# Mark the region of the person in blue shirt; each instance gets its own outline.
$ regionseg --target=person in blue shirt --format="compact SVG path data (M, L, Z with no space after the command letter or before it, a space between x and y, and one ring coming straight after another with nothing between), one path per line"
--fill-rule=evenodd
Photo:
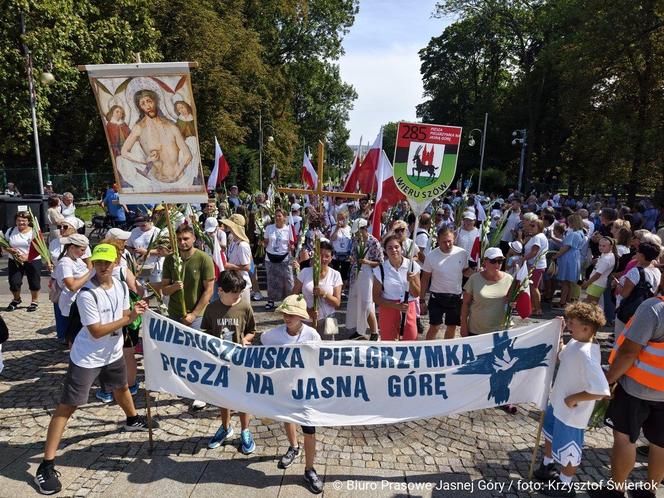
M126 222L126 213L128 210L126 206L117 202L113 202L119 200L118 192L119 188L117 184L113 184L112 190L108 192L102 202L102 206L107 210L108 214L112 219L115 226L122 225Z

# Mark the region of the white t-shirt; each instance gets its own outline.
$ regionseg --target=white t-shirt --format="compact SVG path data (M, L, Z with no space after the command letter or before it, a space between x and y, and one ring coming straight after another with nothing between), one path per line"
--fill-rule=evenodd
M423 252L426 258L432 250L430 242L430 237L427 231L423 229L422 230L418 229L416 237L415 242L421 252Z
M331 233L336 233L336 238L333 240L331 240L332 245L336 254L347 254L350 252L352 243L352 237L351 228L347 225L336 229Z
M79 291L73 292L68 289L64 283L64 278L79 278L88 272L87 264L81 259L74 260L66 255L57 261L52 277L56 280L58 285L62 290L59 298L58 305L63 316L68 317L70 311L71 305L74 301Z
M155 241L159 238L161 230L157 227L153 227L145 231L143 231L137 227L132 230L129 238L126 244L128 247L132 247L136 249L147 249L153 236ZM155 254L153 254L148 256L145 262L145 265L151 266L155 264L157 259L160 257Z
M548 241L546 237L543 233L538 233L530 238L525 245L523 254L528 254L532 250L533 246L539 246L539 251L535 256L527 261L529 267L535 267L535 269L547 269L547 263L546 258L541 256L548 251Z
M268 241L266 251L275 255L284 255L288 253L290 249L290 242L293 241L292 230L289 225L285 225L281 228L279 228L274 224L266 226L264 236Z
M237 265L251 265L252 259L252 254L250 245L245 241L232 240L227 251L227 261L232 264ZM239 270L247 284L245 289L251 289L251 279L248 271Z
M608 278L614 268L615 264L615 257L613 253L605 253L601 254L595 265L591 277L596 274L600 274L601 275L598 279L594 281L593 285L600 286L598 287L606 288L608 284Z
M471 252L476 239L480 236L480 231L476 228L474 228L470 231L465 230L461 227L458 231L455 243L455 245L465 250L470 257Z
M520 212L516 213L512 211L508 217L506 222L504 231L501 238L501 241L510 242L514 240L513 236L512 231L516 229L521 220L521 216Z
M454 245L449 253L445 253L439 248L432 250L425 260L422 267L422 271L430 273L431 277L429 290L434 293L458 294L462 294L462 286L463 270L468 267L468 253L463 249Z
M382 285L382 295L384 299L396 301L402 301L406 292L409 288L409 284L407 278L407 273L412 272L418 274L420 271L420 266L414 261L404 257L401 266L397 269L393 267L391 263L387 259L382 265L384 270L385 278L385 282L383 283L380 270L380 266L373 268L373 275ZM409 301L413 301L419 298L409 295Z
M99 323L106 324L121 319L124 311L129 309L129 294L126 284L113 278L113 285L111 289L104 289L92 282L88 282L84 288L89 288L90 292L82 289L76 299L77 305L81 319L82 327L75 339L70 354L70 358L73 363L84 368L95 368L109 364L123 357L122 345L124 341L122 328L100 338L94 338L86 326Z
M321 338L317 331L311 326L304 324L302 330L298 335L292 336L288 334L286 325L283 324L261 334L260 338L261 344L267 346L313 342L321 342Z
M595 401L582 401L574 408L568 408L564 401L567 396L585 391L591 394L606 395L610 394L609 386L601 366L601 356L599 344L591 342L581 342L571 339L559 354L560 363L557 375L551 394L550 400L555 417L565 424L569 426L581 429L585 429L594 407Z
M74 217L75 215L76 208L73 202L67 206L63 203L60 204L60 211L64 218L65 217Z
M310 267L302 269L297 278L302 284L302 291L308 308L313 308L313 269ZM335 287L343 285L343 281L339 272L329 266L325 278L319 279L319 288L328 294L332 294ZM320 298L318 302L318 313L319 319L332 315L336 311L333 307L327 303L324 299Z
M16 250L23 255L27 255L29 252L31 243L33 239L34 233L32 229L28 230L25 234L21 233L19 229L15 227L8 229L8 240L11 247ZM34 260L41 259L39 255ZM10 255L11 259L15 259L14 257ZM7 234L4 235L7 237Z
M652 292L655 292L659 286L661 278L661 273L659 269L654 267L643 268L646 281L650 284L650 288ZM637 267L633 267L624 275L620 279L620 283L623 287L628 278L635 286L639 283L640 275ZM616 307L619 306L623 298L619 295L617 295L616 302Z

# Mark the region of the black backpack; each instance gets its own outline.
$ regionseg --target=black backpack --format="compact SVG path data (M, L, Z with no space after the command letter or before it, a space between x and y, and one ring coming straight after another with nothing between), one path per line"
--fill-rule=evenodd
M628 297L623 299L616 311L616 315L619 320L624 323L627 323L634 314L641 303L647 299L654 296L654 294L649 283L647 282L643 268L637 267L639 274L639 281L634 288Z
M73 343L75 338L78 334L82 328L82 324L80 315L77 304L77 298L71 305L69 314L68 319L67 328L65 336L70 343ZM97 304L98 302L96 294L90 289L85 287L80 289L79 296L81 291L91 292Z

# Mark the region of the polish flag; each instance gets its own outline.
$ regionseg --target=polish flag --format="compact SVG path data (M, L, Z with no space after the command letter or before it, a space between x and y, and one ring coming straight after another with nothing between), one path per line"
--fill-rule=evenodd
M231 170L215 135L215 159L213 168L207 183L207 187L208 191L214 191L228 175Z
M470 252L470 259L473 261L478 261L480 257L481 247L481 243L479 235L478 237L476 237Z
M290 231L292 238L291 242L291 246L295 244L295 241L297 241L297 233L295 225L295 222L292 216L292 213L289 213L288 218L288 222L290 227Z
M524 262L519 269L516 276L517 285L519 285L520 289L516 299L516 309L519 316L523 319L529 317L532 311L529 280L527 264Z
M359 177L360 165L359 151L355 155L352 162L351 168L346 178L346 180L342 190L344 192L355 193L357 189Z
M359 169L358 178L360 191L364 193L375 193L379 188L377 181L377 173L381 159L382 144L383 138L383 131L382 127L373 145L363 160Z
M406 196L397 188L393 175L393 167L384 151L380 148L380 154L378 157L378 167L375 175L377 187L377 191L376 204L373 213L373 219L371 232L376 238L380 238L380 228L382 213L402 200L406 200Z
M311 162L311 161L306 152L304 154L302 170L301 177L303 183L313 190L317 188L318 177L316 171Z
M213 240L212 257L215 269L215 281L223 270L224 272L225 265L224 256L216 233L212 233Z

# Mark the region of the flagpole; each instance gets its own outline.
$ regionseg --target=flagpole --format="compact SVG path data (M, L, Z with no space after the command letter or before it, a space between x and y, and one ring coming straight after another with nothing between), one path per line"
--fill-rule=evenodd
M528 480L532 480L534 469L535 464L540 442L543 425L545 415L545 411L540 411L540 416L539 423L535 440L535 444L533 450L530 464L528 476Z

